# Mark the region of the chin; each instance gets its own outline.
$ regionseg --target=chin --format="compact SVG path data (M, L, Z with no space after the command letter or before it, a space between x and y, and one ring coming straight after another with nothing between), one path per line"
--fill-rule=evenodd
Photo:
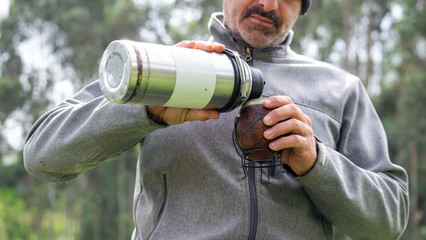
M241 38L251 46L257 48L266 48L280 43L284 41L283 40L281 41L277 36L277 34L272 34L261 31L255 29L251 29L240 33ZM268 36L271 35L273 36Z
M274 45L271 40L266 38L262 38L256 37L257 38L250 37L246 37L242 36L243 40L248 43L251 47L260 48L266 48L271 46Z

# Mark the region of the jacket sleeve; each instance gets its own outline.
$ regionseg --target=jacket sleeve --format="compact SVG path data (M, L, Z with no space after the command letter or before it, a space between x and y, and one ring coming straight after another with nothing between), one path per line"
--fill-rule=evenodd
M402 234L407 224L409 211L408 186L408 179L405 169L390 162L388 153L386 136L380 120L365 90L360 82L354 92L346 101L338 144L336 150L318 142L318 160L314 167L306 176L296 178L303 184L308 195L320 211L340 230L353 239L398 239Z
M102 162L132 147L141 141L146 135L163 126L153 123L147 116L145 106L139 105L110 103L103 96L97 80L71 98L64 101L59 105L39 118L28 134L24 148L24 164L27 171L34 176L53 182L62 182L75 177L81 173L93 168Z

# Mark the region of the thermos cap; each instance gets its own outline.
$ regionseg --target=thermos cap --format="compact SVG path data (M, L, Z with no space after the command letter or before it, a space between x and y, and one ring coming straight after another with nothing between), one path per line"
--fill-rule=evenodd
M126 102L130 98L130 94L133 93L133 84L131 84L131 68L132 70L131 61L131 57L125 45L125 42L113 41L108 47L105 51L102 57L100 65L100 72L99 70L101 88L106 98L112 102ZM129 81L124 80L129 78Z

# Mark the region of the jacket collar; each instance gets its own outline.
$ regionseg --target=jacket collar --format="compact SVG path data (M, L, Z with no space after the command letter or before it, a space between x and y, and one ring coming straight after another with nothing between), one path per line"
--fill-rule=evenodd
M283 43L272 47L261 49L253 48L240 37L236 36L233 32L225 27L223 20L224 18L223 13L213 13L210 19L208 26L210 32L212 36L209 41L214 41L219 42L225 44L226 47L239 52L241 56L245 58L248 54L247 51L250 51L252 56L256 57L268 55L269 57L276 56L283 56L287 55L290 50L289 46L292 41L294 33L291 30L289 35Z

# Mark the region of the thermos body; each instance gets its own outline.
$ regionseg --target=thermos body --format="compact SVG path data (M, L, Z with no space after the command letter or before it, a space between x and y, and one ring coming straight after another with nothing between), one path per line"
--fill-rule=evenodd
M199 50L139 42L120 40L111 43L106 49L101 59L99 73L101 89L108 100L117 103L127 103L173 107L205 109L217 109L221 111L229 111L242 104L249 99L260 97L263 90L263 78L260 71L249 67L247 63L241 60L237 54L229 50L224 53L212 53Z

